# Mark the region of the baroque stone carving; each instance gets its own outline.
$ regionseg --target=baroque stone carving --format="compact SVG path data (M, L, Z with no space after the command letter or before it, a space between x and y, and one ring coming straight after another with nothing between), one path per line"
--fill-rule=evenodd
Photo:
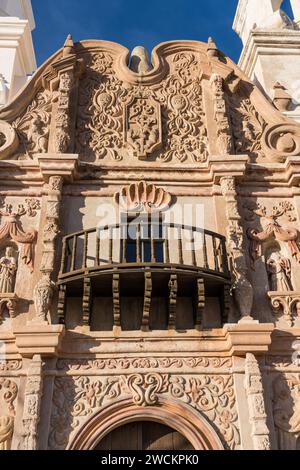
M213 74L210 81L212 89L214 96L214 118L217 124L217 141L218 151L222 154L230 154L233 149L232 135L229 121L225 98L225 94L223 88L223 78L219 75Z
M18 146L18 138L16 133L12 126L6 122L0 120L0 159L4 159L6 158L16 150Z
M48 314L55 286L54 282L52 282L48 274L44 274L40 280L35 287L34 292L34 299L36 314L35 320L39 322L47 322L47 314Z
M264 401L262 379L257 360L253 354L247 353L245 365L245 386L248 403L249 415L252 428L252 437L254 450L270 450L270 446L269 431L266 422L266 414Z
M129 86L117 78L113 69L113 59L108 53L91 54L89 61L86 60L86 72L80 83L79 92L79 108L77 124L77 151L92 160L95 154L97 159L109 158L115 160L121 160L124 156L133 152L140 158L145 158L150 153L154 154L159 153L159 158L163 161L176 160L183 161L187 159L193 162L201 162L206 161L208 155L207 133L204 121L204 113L200 78L201 74L201 68L199 62L194 54L189 52L175 54L172 58L171 73L161 84L160 88L144 86ZM160 123L160 107L162 110ZM127 144L127 149L124 145L124 140Z
M214 368L218 369L223 368L229 368L232 366L232 362L231 358L188 357L188 358L169 357L153 358L144 357L140 358L119 358L84 360L59 360L57 366L59 370L88 370L93 369L97 370L110 369L120 369L124 370L131 369L179 369L186 367L193 369L196 368Z
M5 451L10 450L14 427L14 418L11 416L4 416L0 417L0 451Z
M130 148L132 148L133 155L142 160L147 159L148 154L161 147L162 143L161 105L152 98L145 96L141 93L141 96L132 97L130 101L125 105L124 118L124 140Z
M15 129L20 141L20 145L17 151L19 158L32 158L34 153L46 153L48 149L48 145L50 125L52 105L52 92L45 90L37 93L36 97L28 107L24 114L16 119L11 126Z
M5 252L5 256L0 259L0 294L8 293L12 293L14 292L16 272L17 272L17 262L14 256L14 251L12 247L7 247Z
M22 436L22 450L38 450L38 438L37 429L40 417L39 417L42 392L42 360L40 355L35 355L32 360L29 367L25 390L25 395L22 420L23 429Z
M115 202L120 205L121 208L127 212L139 212L146 211L144 212L163 211L170 207L172 199L172 196L162 188L158 188L153 184L148 184L143 181L142 182L123 187L120 192L115 194Z
M15 416L15 409L14 402L17 396L18 390L17 384L11 379L4 377L0 377L0 404L2 400L4 401L7 407L8 412L10 416Z
M18 360L2 360L2 357L0 360L0 371L2 372L7 371L11 371L18 370L22 368L22 361Z
M233 266L234 282L234 295L241 317L251 317L251 312L253 301L253 289L247 277L247 271L248 271L245 258L245 252L243 246L243 230L241 224L241 216L239 215L236 189L234 177L223 177L221 180L221 190L226 199L226 212L228 224L227 227L227 242Z
M281 162L285 161L286 157L299 155L300 151L300 132L299 125L290 123L288 124L283 124L272 126L267 127L264 133L262 140L262 149L265 153L272 161Z
M257 111L249 98L245 98L236 92L231 95L229 100L231 121L232 125L232 130L235 140L235 150L237 154L248 154L255 159L258 158L264 158L264 154L262 148L261 140L266 126L266 122L263 118Z
M70 107L71 93L74 83L74 72L72 70L63 72L60 76L58 96L58 105L56 113L55 124L54 151L58 153L67 153L69 149L71 139L70 138L70 115L69 117Z
M290 260L282 256L279 252L275 251L270 254L266 261L267 273L268 273L270 289L273 291L285 292L288 291L293 290L292 286L291 277L291 265Z
M300 318L300 292L287 291L283 292L279 291L272 291L268 292L268 296L269 296L275 317L282 316L283 321L290 327L294 325L296 319Z
M270 213L268 213L266 206L256 201L250 199L243 202L243 207L246 211L245 217L246 221L251 222L256 220L256 218L265 218L273 220L276 220L280 218L289 222L293 222L297 220L295 209L294 205L289 201L282 201L275 205L272 209Z
M284 450L300 450L300 444L300 375L296 373L294 374L284 373L286 374L276 374L273 383L273 413L278 443L278 448Z
M36 230L30 230L26 232L23 231L19 218L23 215L27 214L31 217L36 216L36 211L41 206L34 200L26 200L26 209L23 205L19 205L16 211L13 210L12 205L6 204L4 208L0 210L0 215L4 217L4 222L0 227L0 240L5 241L3 240L11 239L17 243L22 243L22 248L21 259L29 268L32 273L34 264L34 248L33 246L36 240L37 234Z
M106 403L121 397L130 397L139 406L154 406L157 402L159 395L166 395L184 401L205 414L210 421L215 423L226 445L233 449L240 442L235 405L232 376L200 375L193 378L156 373L142 374L135 373L127 376L93 377L62 377L56 378L53 399L54 405L51 423L51 430L49 440L49 446L53 449L65 449L71 432L85 422L83 420ZM62 413L69 419L62 428L60 417Z

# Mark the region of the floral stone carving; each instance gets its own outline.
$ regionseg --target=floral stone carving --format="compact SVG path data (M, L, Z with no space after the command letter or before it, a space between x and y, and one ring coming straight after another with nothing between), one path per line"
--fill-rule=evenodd
M233 449L239 444L240 440L238 427L232 376L214 375L200 375L193 378L167 374L153 373L143 374L137 373L128 375L118 375L106 377L90 377L86 376L70 377L56 377L53 399L54 405L51 421L51 429L48 446L52 449L61 449L65 448L75 429L84 424L85 420L98 409L114 400L130 397L137 406L155 406L160 396L167 396L171 398L181 400L204 413L207 417L218 429L226 446ZM68 422L61 426L61 414L68 417Z
M123 209L127 212L133 211L140 212L144 211L147 212L162 211L171 206L172 196L162 188L158 188L153 184L148 184L142 180L142 182L133 184L122 188L121 191L115 194L115 201Z
M288 326L293 326L296 319L300 319L300 292L288 291L283 292L281 291L271 291L267 293L270 299L274 314L277 318L281 316Z

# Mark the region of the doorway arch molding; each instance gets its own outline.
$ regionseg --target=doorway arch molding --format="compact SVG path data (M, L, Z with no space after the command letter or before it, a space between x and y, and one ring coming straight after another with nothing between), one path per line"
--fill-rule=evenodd
M193 446L197 450L224 450L222 443L216 432L205 418L198 412L194 408L179 401L166 399L160 396L156 405L143 407L135 405L131 399L124 399L106 406L91 417L77 433L69 445L67 450L93 450L96 446L104 437L117 428L131 422L144 421L154 421L169 426L183 435Z

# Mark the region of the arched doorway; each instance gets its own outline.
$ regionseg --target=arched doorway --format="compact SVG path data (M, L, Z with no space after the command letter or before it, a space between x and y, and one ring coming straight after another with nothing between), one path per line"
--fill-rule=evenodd
M109 405L105 407L90 418L78 432L67 448L69 450L88 450L101 449L105 446L117 446L116 440L120 431L124 435L126 431L125 425L132 424L131 430L137 437L142 435L142 442L137 443L136 447L151 445L166 445L166 439L170 446L176 447L176 450L185 450L180 447L186 447L197 450L224 450L223 445L216 432L203 416L192 407L178 400L164 398L160 396L155 406L136 406L131 399L124 399ZM143 436L144 424L139 428L137 423L151 423L150 432L145 431ZM154 423L161 425L155 427Z
M115 429L108 434L99 442L95 448L95 450L180 450L182 451L195 449L190 442L180 433L174 429L161 423L150 421L137 421L135 422L131 422Z

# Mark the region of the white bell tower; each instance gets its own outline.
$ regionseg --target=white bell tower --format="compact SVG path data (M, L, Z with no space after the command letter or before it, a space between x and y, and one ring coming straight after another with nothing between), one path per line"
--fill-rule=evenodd
M34 17L32 11L31 0L0 0L0 106L7 104L15 96L28 80L36 68L35 52L34 51L31 32L35 27Z
M239 66L251 80L263 90L280 110L290 117L300 121L300 0L290 0L291 7L293 12L293 18L289 18L281 8L284 0L239 0L233 28L240 37L243 44L243 50L239 62Z

